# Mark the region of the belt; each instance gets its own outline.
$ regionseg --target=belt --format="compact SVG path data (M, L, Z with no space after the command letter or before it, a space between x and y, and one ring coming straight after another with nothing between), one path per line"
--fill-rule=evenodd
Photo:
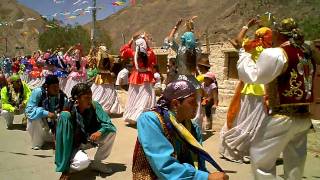
M299 105L295 106L285 106L275 107L271 108L271 115L275 115L276 114L292 116L293 115L308 115L310 113L309 110L309 106L307 105Z

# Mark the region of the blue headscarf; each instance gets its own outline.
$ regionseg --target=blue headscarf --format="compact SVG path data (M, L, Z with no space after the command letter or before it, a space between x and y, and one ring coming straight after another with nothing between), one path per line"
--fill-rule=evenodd
M182 45L187 47L187 49L194 49L196 46L196 40L195 36L193 32L185 32L181 37L181 43Z

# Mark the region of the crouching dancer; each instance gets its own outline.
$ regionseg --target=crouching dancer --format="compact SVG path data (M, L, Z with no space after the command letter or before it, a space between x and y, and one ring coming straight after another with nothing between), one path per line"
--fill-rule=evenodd
M145 180L150 179L208 179L225 180L229 178L223 171L203 148L201 144L202 140L199 126L190 120L195 117L197 110L197 106L196 89L190 82L182 80L171 82L164 91L163 96L159 99L155 108L151 111L142 113L137 121L138 137L133 157L133 179ZM212 164L215 168L222 172L208 173L205 166L205 160Z
M113 171L100 162L109 156L115 139L116 129L107 113L103 109L101 105L95 101L92 101L92 94L90 86L83 83L79 83L72 88L71 93L71 99L69 103L69 110L61 113L58 120L56 136L56 152L55 156L56 172L62 172L60 179L65 180L70 179L70 170L80 171L88 167L90 163L88 156L81 150L87 149L83 146L90 144L99 146L91 164L92 169L105 173L110 173Z
M45 82L42 87L37 88L33 90L25 111L28 119L27 130L31 136L32 146L33 150L37 150L41 148L45 141L53 141L53 135L55 132L55 121L58 115L62 110L66 109L68 104L66 95L59 89L59 79L54 75L48 75L45 80Z
M7 130L11 128L13 124L14 116L15 115L23 114L24 110L30 95L30 91L29 87L25 83L21 81L19 75L12 75L8 80L8 86L4 86L1 90L1 100L2 108L1 115L6 121ZM26 119L24 117L21 124L25 125L26 124L24 120Z

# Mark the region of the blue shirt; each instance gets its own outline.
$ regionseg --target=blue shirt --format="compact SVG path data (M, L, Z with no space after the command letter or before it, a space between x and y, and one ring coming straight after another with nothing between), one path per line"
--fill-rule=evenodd
M45 107L40 107L38 106L40 102L42 94L42 87L40 87L33 90L26 107L25 112L27 117L30 121L37 120L48 117L49 111L44 108ZM56 104L54 104L55 100L53 99L58 97L48 97L52 99L53 100L50 100L49 108L53 113L55 108ZM67 107L67 99L65 96L65 102L64 106Z
M208 179L209 172L206 172L204 160L200 159L199 162L199 170L190 164L186 163L180 163L176 158L172 157L175 149L171 143L164 134L163 129L157 116L154 112L143 112L139 117L137 121L138 137L140 143L144 151L146 157L153 171L159 179ZM197 135L196 139L197 138L201 144L201 135L199 127L193 124L196 130Z

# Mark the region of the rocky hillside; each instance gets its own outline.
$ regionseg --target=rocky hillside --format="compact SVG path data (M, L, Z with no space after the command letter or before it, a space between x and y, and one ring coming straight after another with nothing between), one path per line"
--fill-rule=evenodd
M11 55L17 55L22 54L20 55L28 54L37 49L38 49L38 38L39 32L43 31L45 22L40 17L38 13L20 4L15 0L0 0L0 23L2 24L0 27L0 55L6 54ZM8 53L5 52L6 48L5 42L5 38L7 38ZM24 49L16 50L16 47L24 47ZM36 20L29 19L29 21L25 21L28 18L35 18ZM24 18L23 22L15 21ZM9 23L5 26L4 23Z
M103 29L104 32L109 33L112 39L113 46L113 50L117 52L123 41L122 33L126 40L129 40L133 33L140 31L146 31L152 34L154 46L161 46L164 39L179 18L186 18L194 16L199 16L196 20L196 29L197 33L200 38L207 29L209 33L210 42L224 41L229 37L233 37L245 23L250 18L268 11L273 13L278 18L288 17L292 16L300 21L308 21L308 18L320 17L320 0L230 0L155 0L141 0L134 6L128 7L105 19L98 22L99 27ZM90 23L85 27L89 30Z

